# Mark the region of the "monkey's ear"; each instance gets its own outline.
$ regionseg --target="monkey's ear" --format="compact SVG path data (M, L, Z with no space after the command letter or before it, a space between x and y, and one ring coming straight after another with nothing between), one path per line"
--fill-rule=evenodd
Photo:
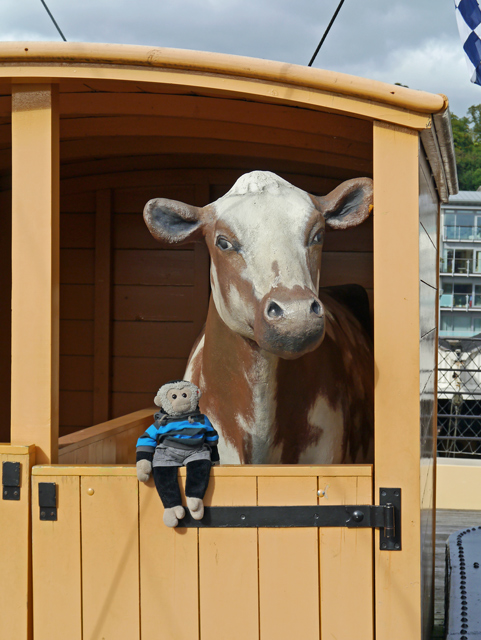
M154 404L160 408L162 408L162 402L160 397L159 392L158 393L154 399Z

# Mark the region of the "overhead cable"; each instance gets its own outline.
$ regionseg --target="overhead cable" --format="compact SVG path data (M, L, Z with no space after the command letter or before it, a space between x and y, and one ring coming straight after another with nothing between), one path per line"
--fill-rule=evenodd
M313 63L318 53L328 34L345 0L341 0L323 36L312 57L308 65L308 66L312 66Z
M51 19L58 31L62 38L65 42L67 41L63 33L60 28L55 19L44 0L41 0L42 3Z

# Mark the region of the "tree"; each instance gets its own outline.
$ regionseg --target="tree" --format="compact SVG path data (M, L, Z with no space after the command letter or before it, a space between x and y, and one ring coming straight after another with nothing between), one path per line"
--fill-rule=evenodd
M459 117L454 114L451 115L451 119L453 134L459 185L460 190L476 190L481 184L481 104L469 107L467 116L463 117Z

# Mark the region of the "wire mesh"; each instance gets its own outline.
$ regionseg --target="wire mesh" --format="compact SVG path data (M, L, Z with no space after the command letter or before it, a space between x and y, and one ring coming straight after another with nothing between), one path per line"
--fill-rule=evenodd
M481 458L481 337L476 336L472 338L451 338L447 340L440 340L438 352L438 424L437 447L438 456L444 457L467 458Z

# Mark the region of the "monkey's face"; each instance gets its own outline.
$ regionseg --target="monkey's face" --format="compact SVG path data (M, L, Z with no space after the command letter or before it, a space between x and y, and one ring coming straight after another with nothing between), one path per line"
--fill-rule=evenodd
M174 388L168 390L167 397L171 404L174 411L180 413L186 413L190 411L192 406L192 389L186 387L180 390Z

